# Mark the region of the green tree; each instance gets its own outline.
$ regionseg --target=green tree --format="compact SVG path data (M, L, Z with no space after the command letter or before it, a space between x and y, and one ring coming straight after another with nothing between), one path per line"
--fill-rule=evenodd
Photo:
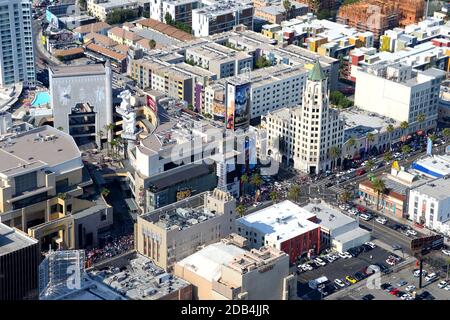
M252 175L250 183L251 182L255 187L259 188L258 187L262 185L263 181L260 175L256 173Z
M244 205L243 204L239 204L236 208L236 212L238 213L239 217L243 217L245 214L246 209Z
M102 196L105 198L110 194L110 190L106 188L103 188L101 191Z
M369 132L369 134L368 132L366 136L367 144L367 150L365 151L369 151L370 149L371 143L374 142L375 138L373 133Z
M437 140L437 135L435 134L431 134L428 136L433 143Z
M338 146L334 145L336 146L332 146L329 150L329 155L333 161L334 161L336 165L335 167L337 168L337 163L336 159L340 157L341 151Z
M257 58L255 65L255 69L265 68L266 67L271 66L271 62L264 57L265 56L261 56Z
M444 128L442 131L442 133L446 141L447 142L450 136L450 128Z
M138 17L138 11L133 9L115 9L109 14L108 15L106 21L109 24L120 24L134 19Z
M292 6L289 0L283 0L283 7L285 10L285 18L287 21L290 17L292 9Z
M270 192L270 196L269 194L271 200L274 202L276 202L278 199L278 193L275 191Z
M402 133L404 139L406 134L405 132L409 127L409 123L406 121L404 121L400 123L400 128L402 129Z
M385 153L383 157L384 161L385 161L387 162L392 160L392 153L390 152L386 152L388 153Z
M387 131L389 135L389 146L391 146L392 140L392 133L393 133L395 129L393 125L391 124L389 124L386 128Z
M289 189L289 190L287 195L290 200L297 202L300 200L301 190L299 186L295 185Z
M375 164L374 160L370 159L366 162L365 167L369 172L372 168L373 168Z
M425 114L419 114L418 116L417 114L416 121L418 121L420 123L424 122L426 118Z
M78 5L80 9L85 10L86 10L87 5L87 1L85 0L78 0Z
M57 128L57 129L61 131L64 131L64 128L60 126Z
M411 147L408 145L406 144L402 146L401 150L404 155L406 155L410 153L411 151Z
M379 209L380 195L385 192L386 188L385 182L381 179L380 178L376 178L372 181L372 185L373 189L377 192L377 205L376 203L377 210Z
M342 202L347 203L352 199L352 196L350 192L349 191L345 191L339 195L339 198Z
M173 19L170 13L168 12L166 12L164 19L166 24L171 25L172 25L173 21Z
M96 135L97 135L98 138L100 142L98 148L102 149L100 148L102 147L101 145L101 140L104 134L105 133L101 130L99 130Z
M156 41L154 39L150 39L149 41L149 45L150 49L154 49L156 46Z

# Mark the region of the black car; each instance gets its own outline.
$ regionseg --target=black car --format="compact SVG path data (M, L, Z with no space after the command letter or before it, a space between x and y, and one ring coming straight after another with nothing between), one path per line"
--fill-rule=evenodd
M364 296L363 295L362 300L371 301L369 300L374 300L375 297L371 294L368 294Z
M399 290L396 294L397 297L400 297L404 295L406 293L404 292Z
M359 281L363 280L365 277L363 273L361 272L357 272L354 274L354 278L358 280Z
M389 287L391 287L391 284L389 283L384 283L379 287L383 290L385 290Z
M368 245L364 244L362 246L364 252L366 252L372 250L372 247Z

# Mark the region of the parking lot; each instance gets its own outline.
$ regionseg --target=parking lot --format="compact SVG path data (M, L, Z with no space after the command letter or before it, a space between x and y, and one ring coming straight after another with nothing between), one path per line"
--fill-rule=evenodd
M432 282L428 282L423 279L423 288L419 290L419 278L413 276L413 271L417 268L414 264L397 272L382 276L380 284L389 283L393 286L404 292L406 287L413 284L416 287L415 291L419 294L426 290L437 300L450 300L450 291L447 291L438 287L438 284L441 280L446 278L446 274L441 274L441 278ZM361 300L364 295L370 294L374 296L374 300L400 300L400 298L381 289L370 289L366 286L361 286L353 290L349 290L347 294L340 299L349 300ZM401 286L398 285L401 280L408 282ZM424 270L431 272L430 268L424 265Z
M331 283L336 279L342 279L349 275L352 276L357 272L363 270L368 266L375 263L381 263L386 265L385 261L391 253L379 247L377 247L369 251L363 252L356 257L345 259L340 258L332 263L327 263L327 265L316 269L315 270L303 272L298 275L298 295L301 299L312 300L321 299L321 294L316 290L311 289L308 284L310 280L314 280L325 275Z

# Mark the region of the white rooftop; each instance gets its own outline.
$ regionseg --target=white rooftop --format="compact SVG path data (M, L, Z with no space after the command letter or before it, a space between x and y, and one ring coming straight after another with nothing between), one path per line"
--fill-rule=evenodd
M428 170L428 174L432 176L436 177L444 175L450 174L450 155L434 155L432 156L428 156L424 158L418 160L413 164L412 168L421 173L427 174L422 168Z
M223 242L219 242L207 246L199 251L176 263L194 272L199 276L207 280L207 281L218 280L221 276L221 266L233 262L234 258L243 254L247 251L232 244L228 244Z
M414 191L416 191L422 194L424 194L437 200L444 200L450 198L450 179L448 178L439 178L441 179L434 180L426 184L424 184L414 189Z
M263 209L251 214L238 219L240 223L250 228L257 230L261 233L265 234L266 239L273 243L278 243L315 229L319 227L316 223L314 223L309 220L314 218L315 214L299 206L288 200L287 200Z
M326 228L331 230L336 229L340 227L354 222L354 219L344 214L338 209L326 204L322 203L310 203L302 208L316 215L317 219L317 223Z

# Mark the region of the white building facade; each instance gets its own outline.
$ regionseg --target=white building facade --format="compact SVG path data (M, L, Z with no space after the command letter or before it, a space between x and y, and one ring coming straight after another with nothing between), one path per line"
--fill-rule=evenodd
M28 0L0 0L0 87L4 87L19 82L23 82L25 87L31 87L35 86L35 65L33 47L32 20L32 3Z

